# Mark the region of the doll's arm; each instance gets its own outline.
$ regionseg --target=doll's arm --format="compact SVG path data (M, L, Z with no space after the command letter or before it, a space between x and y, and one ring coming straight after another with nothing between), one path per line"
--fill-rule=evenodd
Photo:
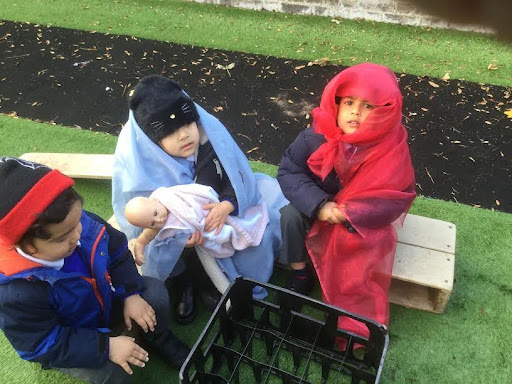
M144 264L144 254L143 254L145 246L147 245L155 238L159 231L155 229L146 228L137 239L136 243L134 247L135 259L136 263L140 266L140 265Z

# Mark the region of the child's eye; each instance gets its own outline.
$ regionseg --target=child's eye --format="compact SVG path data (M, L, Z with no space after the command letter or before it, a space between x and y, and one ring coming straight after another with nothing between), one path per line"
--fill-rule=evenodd
M352 105L353 103L354 102L350 100L346 100L348 101L345 101L345 105Z
M365 108L370 109L374 109L374 106L370 104L365 104Z

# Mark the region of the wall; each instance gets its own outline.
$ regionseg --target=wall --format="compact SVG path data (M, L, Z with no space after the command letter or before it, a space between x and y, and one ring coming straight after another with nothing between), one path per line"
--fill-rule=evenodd
M310 15L315 15L336 18L336 17L348 19L364 19L392 23L404 24L416 26L428 26L432 27L474 31L479 32L490 32L488 29L477 26L464 26L453 24L439 18L426 14L420 12L413 6L405 2L396 0L277 0L190 0L200 3L208 3L257 10L262 10Z

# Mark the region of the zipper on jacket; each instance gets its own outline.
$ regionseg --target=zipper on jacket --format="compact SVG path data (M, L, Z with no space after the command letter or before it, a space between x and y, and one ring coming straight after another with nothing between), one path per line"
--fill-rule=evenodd
M103 234L105 231L105 227L103 227L99 233L95 241L91 251L91 272L92 278L81 277L92 285L94 293L96 297L99 302L102 309L104 312L104 303L98 288L94 273L94 260L98 244L101 239Z
M222 181L223 176L222 169L219 160L215 158L214 157L212 161L214 162L216 169L216 171Z

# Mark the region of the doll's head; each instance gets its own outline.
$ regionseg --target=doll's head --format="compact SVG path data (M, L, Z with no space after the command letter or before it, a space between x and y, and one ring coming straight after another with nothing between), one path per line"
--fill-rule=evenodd
M128 202L125 208L125 217L132 225L143 228L149 228L158 230L162 228L167 220L168 214L167 208L155 198L139 197L135 197Z
M129 101L129 105L140 128L152 141L172 156L187 157L197 149L199 138L197 124L199 120L199 115L193 102L176 82L158 75L152 75L142 79L135 88ZM169 142L167 146L165 140L170 137ZM194 147L189 155L190 147Z
M15 158L0 158L0 193L2 197L0 204L0 238L5 245L17 247L36 258L49 261L56 261L69 256L76 247L81 234L82 197L72 188L73 180L56 170L52 170L43 165Z

